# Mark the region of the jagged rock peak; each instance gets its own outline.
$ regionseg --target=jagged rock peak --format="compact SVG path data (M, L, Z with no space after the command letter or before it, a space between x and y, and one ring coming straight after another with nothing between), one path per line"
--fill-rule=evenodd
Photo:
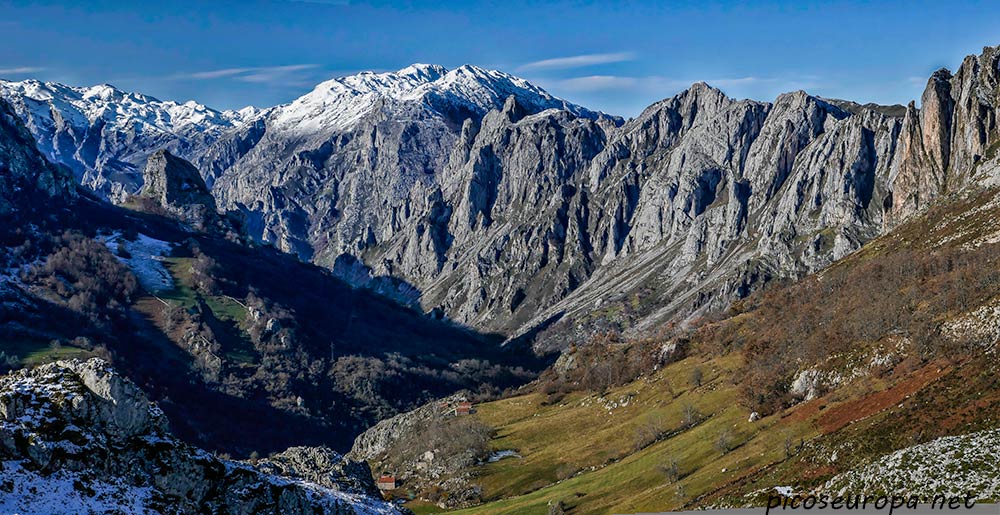
M642 119L666 108L671 110L680 111L682 116L693 123L694 118L700 114L711 115L735 101L726 96L724 92L702 81L693 84L688 88L669 98L660 101L646 108L638 118Z
M952 79L953 75L948 68L943 67L933 72L928 82L935 81L949 81Z
M728 98L726 94L721 90L711 85L704 81L694 82L687 90L678 95L683 95L685 94L699 97L703 97L707 96L713 99L724 98Z
M150 155L143 173L144 184L138 195L140 200L135 206L141 210L149 210L150 206L145 202L154 201L153 212L165 213L172 216L194 231L201 232L215 231L236 239L238 235L230 219L219 214L216 201L196 167L187 161L173 155L164 148Z
M506 100L501 111L507 118L510 122L516 122L528 114L528 110L524 108L524 106L520 104L515 95L509 95Z
M140 195L157 199L163 207L176 207L180 208L200 204L215 210L215 202L206 184L197 169L189 162L173 155L164 148L150 155L143 173L144 183Z

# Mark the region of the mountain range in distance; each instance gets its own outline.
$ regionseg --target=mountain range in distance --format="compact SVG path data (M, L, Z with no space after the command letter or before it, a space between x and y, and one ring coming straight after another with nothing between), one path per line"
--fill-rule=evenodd
M969 56L954 75L944 70L933 75L921 100L922 107L861 105L793 91L770 102L732 99L703 82L649 107L629 121L570 104L515 76L468 65L452 70L420 63L392 73L365 73L326 81L291 103L270 108L220 112L192 102L177 104L104 86L77 88L31 81L2 83L0 95L13 105L49 159L67 165L84 186L116 202L139 190L145 158L161 147L197 165L222 210L241 213L250 237L332 270L362 285L387 276L411 285L421 307L474 329L532 343L538 351L564 348L568 339L607 330L642 332L662 323L683 321L722 308L771 279L794 277L820 269L860 247L947 192L963 188L975 172L988 174L988 140L996 48L986 48L981 56Z

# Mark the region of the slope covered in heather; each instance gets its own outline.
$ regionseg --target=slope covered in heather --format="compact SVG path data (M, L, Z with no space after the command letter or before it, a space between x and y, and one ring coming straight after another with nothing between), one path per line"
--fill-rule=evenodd
M683 508L761 506L776 492L832 491L850 487L854 493L880 493L891 487L920 495L954 494L972 486L980 502L995 500L999 483L987 450L995 447L1000 399L996 357L999 328L994 312L1000 293L1000 262L997 258L1000 191L990 188L943 199L934 207L825 270L798 281L772 285L718 318L701 320L695 328L664 330L661 336L645 339L601 338L575 348L518 395L478 405L472 419L492 430L485 453L500 458L453 470L441 478L430 479L424 472L449 459L438 454L422 465L385 452L374 455L373 465L400 471L404 486L396 495L421 499L412 506L431 512L439 505L474 514L546 513L557 504L567 513L594 514L662 511ZM353 452L362 456L369 439L362 435ZM875 474L886 481L873 486L866 479ZM978 451L962 450L969 442L980 442ZM400 441L415 441L403 430Z

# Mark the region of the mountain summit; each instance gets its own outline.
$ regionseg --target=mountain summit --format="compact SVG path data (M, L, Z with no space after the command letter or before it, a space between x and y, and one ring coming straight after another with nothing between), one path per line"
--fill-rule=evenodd
M389 104L424 103L459 124L466 118L482 116L487 111L501 107L506 98L513 96L520 102L535 111L553 108L566 110L578 115L596 118L599 114L555 97L525 80L502 72L469 65L465 65L450 71L439 65L415 64L394 72L382 73L366 72L321 83L312 91L287 105L275 108L274 120L279 127L305 132L345 129L378 107L387 108Z

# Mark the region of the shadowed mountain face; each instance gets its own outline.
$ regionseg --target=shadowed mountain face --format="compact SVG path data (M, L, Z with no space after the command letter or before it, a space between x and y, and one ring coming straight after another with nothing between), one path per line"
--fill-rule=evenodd
M69 173L57 165L53 165L35 151L33 138L20 121L12 108L5 102L0 101L0 216L9 216L19 210L33 210L39 208L32 201L55 197L64 198L76 197L76 188Z
M266 246L244 244L230 233L192 226L189 213L209 211L213 200L191 164L164 152L155 154L146 169L149 180L139 198L157 201L147 213L137 211L148 204L130 204L131 209L116 207L78 191L68 172L49 163L38 153L24 127L1 100L0 155L3 159L0 222L0 368L5 373L16 356L26 365L62 357L97 355L109 359L163 407L179 436L210 449L240 454L279 451L293 445L313 444L345 449L357 433L381 419L460 389L491 395L530 380L545 363L500 349L498 337L483 335L432 318L364 289L355 289L326 270Z
M997 48L985 48L982 55L967 58L955 74L939 71L930 79L919 110L822 99L798 91L780 96L772 103L732 99L703 83L653 105L627 124L566 103L513 76L468 66L450 71L420 64L390 74L365 74L327 82L289 105L275 107L239 121L188 153L211 186L221 208L242 213L250 236L325 267L360 259L366 267L351 267L353 280L367 284L371 276L396 278L418 289L424 310L438 309L453 320L481 330L533 339L537 350L561 349L570 341L607 329L638 331L720 309L775 277L793 277L827 266L949 192L994 179L997 133ZM50 141L35 110L18 107L40 141ZM32 104L24 90L7 85L4 95L22 98L17 106Z

